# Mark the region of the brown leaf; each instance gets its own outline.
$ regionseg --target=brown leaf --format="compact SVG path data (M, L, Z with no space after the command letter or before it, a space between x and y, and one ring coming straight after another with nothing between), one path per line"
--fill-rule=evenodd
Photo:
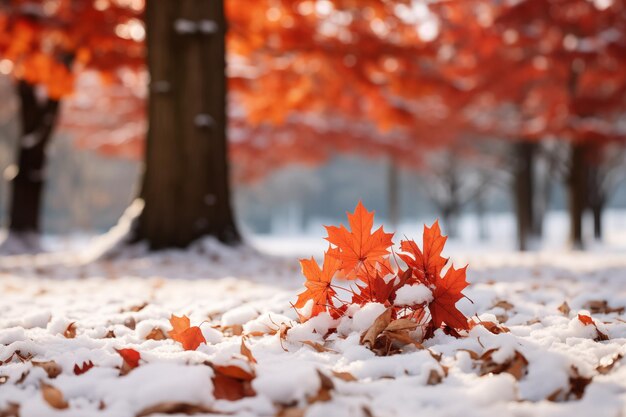
M347 372L341 372L333 371L332 374L336 377L346 382L353 382L358 380L356 377L351 374Z
M307 398L307 403L312 404L318 402L323 402L330 401L332 398L331 392L334 388L334 384L329 377L318 370L317 373L320 380L320 387L318 391L315 396Z
M281 409L276 416L277 417L304 417L306 413L307 410L302 408L294 407L287 407Z
M252 363L256 364L257 362L255 358L250 350L246 345L245 342L245 338L242 337L240 351L240 353L244 356Z
M302 344L309 346L316 350L316 351L320 353L325 352L330 352L337 353L334 350L327 348L321 344L316 342L310 341L301 341Z
M384 331L384 336L391 340L391 341L396 342L401 346L408 345L412 345L419 349L424 349L424 346L420 343L416 341L409 335L408 331Z
M504 300L501 300L497 302L490 308L494 308L498 307L503 309L506 311L508 311L514 308L514 305L509 302Z
M251 372L237 366L233 365L217 365L206 362L204 363L212 367L215 372L232 378L242 380L249 381L253 380L256 376L254 372Z
M76 331L77 329L76 324L77 323L73 322L69 324L63 334L65 338L67 338L71 339L76 337Z
M127 312L138 312L144 309L148 304L147 302L144 302L138 305L132 306L130 308L124 309L121 310L122 313Z
M489 321L482 321L478 322L470 321L468 327L473 328L477 326L481 326L483 327L493 334L507 333L511 331L506 327L497 323Z
M213 394L216 399L223 399L231 401L235 401L247 397L255 396L256 394L251 385L251 381L255 377L254 373L251 373L233 365L225 366L214 365L208 362L204 363L211 366L214 371L214 375L212 379L214 388Z
M384 330L390 332L406 330L414 330L418 327L417 323L409 319L398 319L390 322L388 326Z
M516 351L513 357L503 363L497 363L493 361L492 356L498 349L492 349L485 352L481 357L482 362L480 370L481 376L488 374L499 374L503 372L506 372L512 375L516 380L520 380L526 373L528 362L527 360L520 352Z
M620 362L623 357L623 354L619 353L614 355L609 359L603 363L602 362L604 361L600 360L601 364L599 364L596 368L597 372L601 374L607 374L613 369L616 364Z
M5 408L4 409L0 409L0 417L20 417L19 408L20 410L20 408L19 404L8 402Z
M41 382L41 391L44 399L52 408L59 409L64 409L68 408L68 404L65 400L61 391L55 387L51 385Z
M443 378L440 374L440 373L433 369L431 369L427 380L427 385L437 385L442 382Z
M240 336L243 334L243 326L239 324L235 324L237 325L222 326L221 329L222 331L225 335Z
M592 300L584 304L583 308L589 310L593 314L606 314L615 313L622 314L626 307L619 307L613 308L609 306L607 300Z
M371 349L374 345L377 338L383 330L387 328L390 324L393 310L392 308L388 308L387 310L378 316L370 328L365 332L363 334L361 338L360 343L367 347Z
M6 383L9 379L9 377L5 375L1 375L3 376L0 376L0 385L2 385Z
M147 340L154 340L158 341L160 340L164 340L167 338L164 332L159 328L153 328L150 332L145 338Z
M47 361L43 362L31 361L33 366L42 368L47 374L49 378L53 379L57 377L58 375L62 373L62 369L56 362L52 361Z
M567 302L565 300L558 308L558 309L563 315L568 316L569 316L571 310Z
M589 378L581 376L577 368L572 366L569 380L570 386L570 396L573 395L577 399L581 399L584 394L586 387L592 382L592 378Z
M132 330L135 330L136 326L136 321L133 317L129 317L125 319L123 324L127 327Z
M201 405L197 405L180 402L165 402L144 409L137 414L136 417L144 417L156 414L182 414L186 415L205 414L218 414L216 411Z
M456 351L461 352L467 352L472 360L478 360L480 359L480 355L476 352L468 349L459 349Z

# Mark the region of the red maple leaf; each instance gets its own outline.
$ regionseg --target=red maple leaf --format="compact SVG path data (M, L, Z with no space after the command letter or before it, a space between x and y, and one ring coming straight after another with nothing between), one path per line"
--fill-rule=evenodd
M466 267L459 269L455 269L452 265L447 271L444 277L435 280L435 287L433 293L433 301L429 304L429 308L432 318L433 325L435 329L440 327L444 323L455 329L461 329L468 330L467 318L456 308L456 304L463 296L462 291L469 285L466 279Z
M186 316L179 317L172 315L169 321L174 329L168 332L168 336L172 339L182 344L183 348L186 350L196 350L201 343L207 343L200 328L197 326L190 326L190 319Z
M430 228L424 226L422 251L413 240L401 241L401 248L402 252L399 256L413 271L415 278L420 282L426 285L433 284L440 275L442 268L447 264L447 259L440 255L448 238L444 235L443 237L437 220Z
M126 348L124 349L116 349L117 353L123 358L125 365L126 363L131 370L139 366L139 360L142 358L139 352L133 349Z
M395 298L394 290L395 288L395 277L387 281L377 273L374 279L369 279L365 286L356 285L359 291L354 293L352 299L352 303L363 305L369 302L377 302L389 306L393 302L392 298Z
M313 308L311 314L311 318L323 311L327 311L327 307L333 305L333 296L337 295L331 285L332 279L340 267L340 262L337 255L338 249L329 248L325 254L324 259L324 263L321 270L313 257L310 259L300 259L302 272L307 279L305 285L306 289L298 295L298 301L293 305L297 308L303 308L309 300L313 300Z
M75 375L80 375L85 373L95 366L94 365L92 361L87 361L89 362L83 362L82 367L77 364L74 365L73 371Z
M347 279L354 279L361 275L374 276L378 267L388 265L384 260L389 255L393 234L385 233L382 226L372 233L374 212L367 212L360 200L353 213L347 213L350 230L343 226L326 226L328 234L327 240L339 249L335 256L341 261L341 271L345 274Z

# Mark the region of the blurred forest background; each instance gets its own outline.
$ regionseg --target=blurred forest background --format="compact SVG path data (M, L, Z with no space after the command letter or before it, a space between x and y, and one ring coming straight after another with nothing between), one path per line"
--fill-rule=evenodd
M1 224L11 225L11 184L26 172L19 155L41 146L47 160L37 170L43 183L42 223L25 231L58 235L91 235L111 228L142 189L146 131L152 124L152 143L161 130L182 147L209 136L227 128L233 210L241 233L286 235L321 234L320 223L336 223L360 198L390 227L406 231L439 216L445 232L466 241L484 240L529 250L550 239L580 248L594 240L626 236L626 3L622 0L478 0L460 1L382 0L183 0L177 1L135 0L1 0L0 5L0 207ZM221 98L219 53L226 61L228 124L221 123L220 102L194 100L194 85L206 96ZM184 92L178 105L145 108L146 99L167 95L172 90ZM29 130L28 101L36 102L51 132L36 126ZM178 224L192 211L162 210L159 222ZM186 115L191 132L164 124L169 114ZM190 183L214 174L204 172L201 163L182 180ZM214 228L200 224L192 237L210 233L229 241ZM171 170L156 157L147 163L160 173ZM221 194L203 193L204 204L214 207ZM58 103L60 108L45 116L49 103ZM173 79L166 82L155 76L160 71ZM206 151L220 156L220 147Z

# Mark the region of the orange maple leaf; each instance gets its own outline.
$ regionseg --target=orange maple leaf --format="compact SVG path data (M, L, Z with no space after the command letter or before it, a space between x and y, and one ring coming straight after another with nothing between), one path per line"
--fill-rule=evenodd
M129 348L124 349L116 349L117 353L122 357L125 364L127 364L130 369L133 369L139 366L139 360L142 358L139 352L133 349Z
M447 259L441 256L441 253L447 240L446 236L443 237L437 220L431 227L424 226L422 251L413 240L401 241L401 250L405 253L398 256L411 268L416 279L425 285L434 284L440 275L442 268L447 264Z
M168 336L175 341L180 342L185 350L196 350L201 343L207 343L199 327L197 326L190 326L190 321L188 317L184 315L179 317L172 315L169 321L174 329L168 332Z
M306 290L299 294L297 302L293 305L297 308L303 308L309 300L313 300L313 308L311 314L311 318L323 311L327 311L327 306L333 303L332 298L336 293L331 285L332 279L340 268L341 262L338 257L338 249L329 248L325 254L322 268L321 270L314 258L300 260L302 272L307 279L305 284Z
M443 278L435 280L435 287L433 293L433 301L429 304L429 308L432 318L434 328L439 328L444 323L456 329L468 329L467 318L456 308L456 304L463 296L462 291L469 285L466 279L466 267L459 269L455 269L452 265L447 271Z
M340 250L335 252L330 255L335 256L341 261L341 271L345 274L347 279L354 279L363 274L374 276L377 267L388 265L385 258L390 252L393 234L385 233L382 226L372 233L371 230L373 226L374 212L367 212L360 200L353 213L347 213L350 231L342 224L340 227L332 226L325 226L328 233L327 240Z

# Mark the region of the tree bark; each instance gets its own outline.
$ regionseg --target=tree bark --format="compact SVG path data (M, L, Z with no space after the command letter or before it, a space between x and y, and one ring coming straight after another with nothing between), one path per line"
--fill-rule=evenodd
M570 167L568 182L568 192L570 225L570 238L573 248L578 249L582 249L584 245L583 238L583 218L587 200L587 188L588 170L586 158L586 144L578 142L572 144Z
M388 175L388 217L391 227L397 229L400 219L399 185L399 171L395 159L391 157L389 158Z
M593 218L594 237L597 241L602 239L602 219L604 208L606 204L607 196L605 189L604 190L603 178L601 174L601 168L596 164L590 164L587 166L588 178L588 188L587 193L588 205L592 212Z
M591 207L593 215L594 234L594 238L599 241L603 239L602 217L604 205L601 203L595 204Z
M17 174L12 180L12 188L9 212L9 233L13 236L37 235L41 232L40 220L46 161L46 148L50 141L57 119L59 111L59 101L50 99L40 102L36 96L35 87L24 81L18 81L18 94L21 105L20 113L21 131L21 138L18 144L17 157Z
M225 55L225 42L226 24L222 0L147 0L146 5L148 63L151 79L149 103L149 127L141 196L146 205L138 221L135 239L147 241L152 249L171 247L185 247L198 238L207 235L215 236L224 243L235 244L241 240L232 213L228 178Z
M534 214L534 206L533 202L534 194L534 162L536 147L535 143L525 141L521 141L515 145L516 161L514 183L514 197L516 209L518 240L518 250L525 251L529 249L529 242L533 234Z

